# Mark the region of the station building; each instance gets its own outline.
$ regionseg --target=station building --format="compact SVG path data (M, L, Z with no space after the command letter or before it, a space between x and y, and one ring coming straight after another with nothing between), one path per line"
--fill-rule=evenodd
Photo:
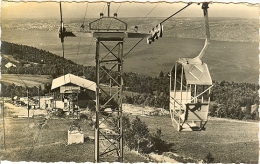
M56 108L60 108L64 110L64 111L68 111L73 112L74 110L78 110L80 108L87 108L89 104L95 100L96 84L95 82L91 81L75 75L71 74L67 74L62 76L55 79L53 79L51 89L53 93L53 107Z

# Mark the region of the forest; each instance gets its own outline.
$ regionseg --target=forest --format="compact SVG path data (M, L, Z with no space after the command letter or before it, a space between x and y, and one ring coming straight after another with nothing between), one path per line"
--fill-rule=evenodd
M63 58L52 53L51 52L24 45L20 45L2 41L1 50L1 54L10 55L16 60L11 62L18 67L5 68L5 64L10 62L7 58L2 58L1 70L2 74L26 74L51 75L53 79L64 74L70 73L75 75L82 76L89 80L95 81L95 67L78 65L70 60ZM259 100L259 96L258 92L259 88L259 84L240 83L225 81L217 82L219 81L213 81L214 86L211 93L211 100L210 115L217 117L237 119L252 119L257 120L259 117L258 110ZM158 77L152 77L132 72L123 72L124 86L123 90L135 93L130 96L129 95L124 97L123 102L125 103L169 109L169 79L167 74L168 73L158 72ZM2 96L11 96L14 94L20 96L26 96L26 88L20 87L16 87L15 94L12 90L15 86L6 84L2 84ZM49 93L51 84L47 84L40 90L40 94L43 95ZM30 96L39 95L37 86L32 88L29 88L30 92ZM109 78L104 78L102 82L107 83L109 82ZM115 72L112 76L116 76Z

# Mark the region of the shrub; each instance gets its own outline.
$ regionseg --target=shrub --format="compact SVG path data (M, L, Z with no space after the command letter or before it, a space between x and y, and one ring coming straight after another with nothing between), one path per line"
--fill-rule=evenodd
M128 117L123 117L123 124L124 130L123 128L124 134L124 141L127 147L128 147L132 150L137 150L139 153L139 150L144 150L146 149L148 145L146 144L141 144L147 141L149 137L149 131L147 126L144 121L143 123L137 116L134 120L132 120L130 124L130 121Z
M59 117L64 117L65 115L64 111L63 110L58 108L59 109L57 109L51 113L54 114L52 115Z
M87 120L88 118L89 117L85 114L80 114L80 120Z
M161 127L159 130L158 127L156 133L152 134L150 137L151 142L153 150L154 151L160 154L163 152L165 152L169 151L168 145L167 144L162 138L163 134L162 136L162 132Z
M214 158L210 152L209 152L203 160L204 163L212 163L214 160Z

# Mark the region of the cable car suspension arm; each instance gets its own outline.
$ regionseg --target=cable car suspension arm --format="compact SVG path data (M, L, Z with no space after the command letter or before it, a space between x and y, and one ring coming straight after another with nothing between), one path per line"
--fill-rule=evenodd
M207 50L210 44L210 37L209 26L208 17L208 13L207 9L209 8L208 5L207 1L206 3L205 1L202 5L202 6L204 17L206 32L206 38L203 49L201 51L197 57L194 58L196 58L201 60L201 59Z

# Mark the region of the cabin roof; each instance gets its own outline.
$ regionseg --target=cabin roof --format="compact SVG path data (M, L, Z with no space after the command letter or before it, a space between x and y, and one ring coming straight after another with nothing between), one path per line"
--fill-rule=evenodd
M177 62L181 64L183 66L186 80L187 84L208 85L212 85L212 81L207 64L201 61L200 59L196 58L180 58Z
M55 79L53 79L52 83L51 90L58 88L67 84L74 84L81 87L89 90L96 91L96 83L92 81L76 76L72 74L68 74L64 75Z

